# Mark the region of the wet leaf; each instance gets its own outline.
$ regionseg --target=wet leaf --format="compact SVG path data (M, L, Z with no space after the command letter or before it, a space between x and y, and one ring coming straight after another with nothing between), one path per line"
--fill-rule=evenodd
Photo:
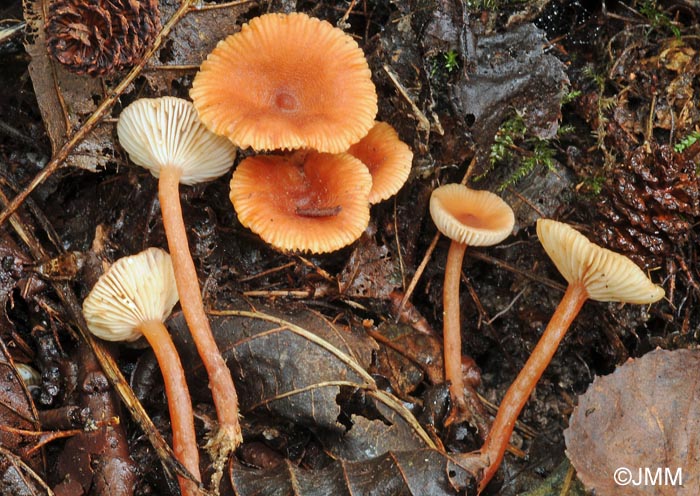
M282 495L325 496L329 494L396 495L432 496L453 495L465 489L472 480L472 476L464 467L474 472L480 468L478 460L464 457L459 459L452 458L433 450L424 449L408 452L390 452L372 460L356 462L336 461L324 469L313 471L301 469L286 461L285 466L267 470L255 470L237 464L233 465L230 475L235 495L257 495L261 496Z
M39 479L36 473L19 457L6 450L4 447L0 446L0 494L6 495L21 496L54 495L43 481Z
M475 141L487 149L500 124L513 109L522 114L528 129L536 136L545 139L555 137L561 115L560 104L564 89L568 82L564 64L552 55L544 51L545 41L543 32L531 24L525 24L506 32L483 37L477 40L475 70L465 76L456 84L455 92L460 110L475 123L472 127Z
M435 446L413 416L399 400L377 388L373 378L366 371L376 344L363 334L356 334L353 330L331 322L318 313L298 308L281 310L259 307L257 311L235 310L212 312L211 325L218 344L233 373L240 399L242 413L266 410L277 418L281 418L312 430L326 449L338 457L349 460L367 460L391 450L409 450ZM177 314L169 323L175 341L183 352L183 363L193 363L197 360L183 317ZM354 410L343 411L342 398L347 396L348 391L361 393L372 413L369 418ZM347 427L340 419L341 413L351 418Z
M184 17L174 28L166 43L157 56L152 59L144 72L145 77L156 92L169 93L174 89L182 85L180 80L184 77L194 75L196 69L221 39L240 30L239 16L250 8L250 3L226 8L206 9L197 10ZM164 18L169 18L180 5L179 0L167 0L160 3Z
M596 494L621 496L650 494L661 495L697 495L700 491L700 418L700 350L656 350L638 359L631 359L609 376L597 377L572 414L570 426L565 433L567 453L581 480L589 490L595 490ZM644 478L646 468L654 475L660 468L662 480L669 483L663 472L668 469L671 477L675 477L677 469L682 471L682 487L676 484L634 484ZM631 477L625 485L616 484L614 476L617 469L630 470L622 475Z

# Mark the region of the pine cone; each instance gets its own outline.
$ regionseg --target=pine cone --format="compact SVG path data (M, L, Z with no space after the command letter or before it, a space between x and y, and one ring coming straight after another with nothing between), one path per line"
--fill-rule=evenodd
M700 185L693 161L673 152L670 146L653 144L639 147L631 153L625 164L614 171L611 178L606 182L603 193L604 200L599 204L598 211L605 219L597 229L598 238L611 249L624 253L644 267L656 265L664 258L672 255L674 248L684 245L688 240L693 226L700 216Z
M109 75L137 62L154 40L161 27L157 0L56 0L50 6L45 29L49 53L69 70L77 74L87 74L94 77Z

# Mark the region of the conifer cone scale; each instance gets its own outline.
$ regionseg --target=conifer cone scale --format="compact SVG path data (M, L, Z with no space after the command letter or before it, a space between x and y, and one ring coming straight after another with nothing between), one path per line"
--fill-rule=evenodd
M71 72L81 75L86 74L93 77L108 76L138 62L140 58L151 45L161 28L160 17L157 0L99 0L95 1L75 0L56 0L50 5L45 27L48 52L59 62Z
M670 146L651 143L639 147L630 154L624 165L615 170L605 185L604 196L598 210L603 219L597 231L598 238L611 249L622 252L644 267L650 267L659 263L665 258L672 256L675 248L683 245L689 241L693 226L700 216L700 184L693 161L685 158L682 154L676 154Z

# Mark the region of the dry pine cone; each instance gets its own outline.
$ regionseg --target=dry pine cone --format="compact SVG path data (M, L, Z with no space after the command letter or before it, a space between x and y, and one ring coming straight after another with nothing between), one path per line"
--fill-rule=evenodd
M124 68L135 64L152 43L161 27L157 0L56 0L50 6L45 29L49 53L69 70L77 74L87 74L94 77L109 75Z
M681 246L687 242L693 226L700 216L700 185L693 161L673 152L670 146L653 144L640 146L633 151L624 165L615 170L605 186L604 199L599 206L599 212L605 218L597 232L599 238L610 248L624 253L641 265L647 267L658 264L663 258L671 256L675 247Z

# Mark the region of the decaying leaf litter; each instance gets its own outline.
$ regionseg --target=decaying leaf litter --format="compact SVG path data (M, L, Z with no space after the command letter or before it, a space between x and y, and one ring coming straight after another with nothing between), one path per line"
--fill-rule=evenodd
M3 314L1 335L9 353L6 406L23 397L27 414L7 420L9 427L38 433L3 446L3 484L10 492L72 494L109 488L110 494L175 493L175 464L162 438L169 430L162 386L149 351L119 347L109 349L148 413L140 422L122 406L102 373L82 357L79 316L74 311L108 261L165 243L154 180L130 166L115 140L114 123L122 108L140 96L186 96L197 67L216 42L256 15L269 11L303 11L339 25L352 34L367 54L379 97L379 119L391 123L415 152L412 176L397 198L373 207L371 228L355 245L326 257L276 253L239 225L228 199L227 178L189 189L181 195L193 253L210 310L238 313L214 318L219 341L241 386L246 440L221 488L222 494L246 494L267 486L282 490L294 480L305 480L304 494L322 494L347 488L386 487L386 494L450 494L469 486L469 475L455 467L482 441L467 423L443 428L448 396L440 381L442 280L447 241L440 239L407 303L399 303L436 232L427 214L428 195L437 184L460 181L468 169L470 186L499 192L516 211L516 234L499 247L467 251L461 295L463 350L481 370L479 392L495 406L524 362L556 305L563 284L534 238L533 220L542 215L572 223L589 237L633 257L667 292L668 300L647 309L588 303L528 403L513 441L529 457L506 456L503 485L493 484L492 494L515 494L535 488L565 458L562 433L577 398L597 375L609 373L631 356L640 356L654 348L692 348L697 339L697 220L698 212L697 9L692 2L633 2L614 6L555 2L515 5L359 1L351 4L286 2L209 5L185 14L119 99L109 97L127 72L100 80L71 74L50 60L38 41L42 2L25 2L26 52L18 35L2 37L3 81L8 90L0 97L3 204L18 196L85 124L94 125L58 172L49 174L3 229ZM79 433L67 441L53 441L22 460L27 442L39 444L49 430L82 429L96 423L95 457L122 461L115 469L87 461ZM14 363L30 364L41 376L28 399L14 378ZM195 397L197 430L204 439L214 417L210 398L202 393ZM184 355L194 351L174 320L171 327ZM103 451L115 434L131 458ZM164 26L180 4L164 1L160 5ZM22 6L16 1L1 17L22 20ZM192 390L204 393L197 367L193 367ZM76 460L72 467L56 466L58 459ZM419 466L406 481L407 466ZM65 477L77 467L81 476ZM97 109L102 119L89 120Z

